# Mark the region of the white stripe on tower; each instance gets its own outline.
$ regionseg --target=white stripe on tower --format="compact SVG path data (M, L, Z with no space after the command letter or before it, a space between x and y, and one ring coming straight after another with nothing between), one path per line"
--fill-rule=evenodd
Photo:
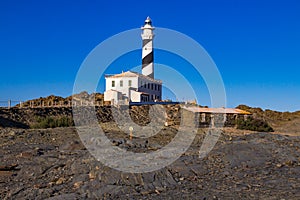
M143 43L142 54L142 74L149 77L154 78L154 74L153 57L153 39L154 35L153 33L154 27L152 27L152 23L150 18L148 16L143 27L141 28L143 31L141 36L142 36Z

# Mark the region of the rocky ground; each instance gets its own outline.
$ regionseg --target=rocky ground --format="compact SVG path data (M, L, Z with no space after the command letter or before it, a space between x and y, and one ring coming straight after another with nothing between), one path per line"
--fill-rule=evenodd
M82 144L75 128L27 129L6 127L0 129L0 199L134 199L300 199L300 136L291 136L273 133L261 133L237 130L232 128L225 128L213 150L204 159L199 159L198 152L208 129L199 129L194 141L186 153L181 156L176 162L160 170L146 173L124 173L105 166L96 160ZM176 135L176 127L165 127L160 134L146 140L134 138L131 142L128 136L120 132L112 122L106 122L101 125L113 143L129 151L154 151L160 148L170 141Z

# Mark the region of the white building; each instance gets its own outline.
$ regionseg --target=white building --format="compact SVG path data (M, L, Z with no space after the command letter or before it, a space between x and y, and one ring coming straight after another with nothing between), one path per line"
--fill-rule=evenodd
M106 75L105 80L106 78L106 90L104 94L104 101L110 101L115 104L123 102L147 102L160 101L162 92L162 83L160 80L156 80L144 75L131 71L127 71L120 74L112 75Z
M111 101L112 104L119 104L131 102L148 102L161 101L162 95L162 81L154 79L153 51L153 39L154 35L153 32L154 28L152 25L151 19L148 16L144 25L141 29L142 29L142 38L143 42L142 57L142 74L130 71L119 73L121 74L109 75L105 75L106 83L106 89L104 93L104 101Z

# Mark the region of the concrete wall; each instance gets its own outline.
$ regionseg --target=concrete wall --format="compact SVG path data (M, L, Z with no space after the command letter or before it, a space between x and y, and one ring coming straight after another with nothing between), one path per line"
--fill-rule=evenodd
M133 102L141 102L141 93L139 92L133 91L135 90L130 90L130 98L131 96L130 100Z
M109 91L105 91L104 94L104 101L112 101L112 104L118 103L119 100L123 100L123 96L122 93L118 92L119 91L110 90Z

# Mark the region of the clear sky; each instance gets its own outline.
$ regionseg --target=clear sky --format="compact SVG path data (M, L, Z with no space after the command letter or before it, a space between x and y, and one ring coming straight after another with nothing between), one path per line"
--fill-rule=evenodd
M39 1L0 1L0 100L26 100L43 96L53 95L67 96L71 95L76 74L81 64L90 51L107 38L125 30L141 27L145 19L148 15L152 18L154 26L167 28L179 31L191 37L203 46L215 62L222 76L226 90L228 107L234 107L241 104L283 111L291 111L300 110L300 1L296 0L235 0L218 1L214 0L156 1L130 1L70 1L47 0ZM134 52L127 58L121 58L115 62L115 67L112 71L117 73L122 70L127 70L140 64L140 52ZM180 68L188 68L184 61L170 62L167 52L159 52L155 53L155 60L170 65L180 63ZM203 98L199 98L200 104L209 106L209 99L205 97L207 92L199 79L199 88L203 89ZM103 82L99 82L99 92L103 92ZM180 100L185 98L183 89L182 94L178 94ZM186 74L193 73L187 69Z

